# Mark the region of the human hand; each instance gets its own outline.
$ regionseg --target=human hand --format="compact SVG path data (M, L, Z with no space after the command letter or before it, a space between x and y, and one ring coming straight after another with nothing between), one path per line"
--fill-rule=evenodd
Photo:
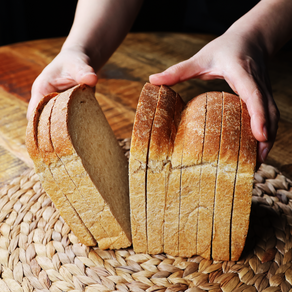
M28 107L27 114L27 118L29 118L33 110L41 99L44 96L52 92L60 92L78 84L84 84L93 87L97 84L97 76L90 64L90 60L87 55L77 48L71 48L69 49L63 49L56 57L41 73L36 79L33 84L31 94L31 98Z
M266 53L258 40L257 36L252 36L252 34L245 36L231 29L221 36L209 43L196 54L189 59L173 66L161 73L151 75L149 79L152 84L159 85L164 84L170 86L183 81L193 78L198 78L203 80L220 79L225 79L234 92L238 94L246 103L251 119L251 126L254 137L259 141L258 146L258 160L261 164L265 160L274 143L277 131L279 118L279 112L273 98L270 84L265 62Z

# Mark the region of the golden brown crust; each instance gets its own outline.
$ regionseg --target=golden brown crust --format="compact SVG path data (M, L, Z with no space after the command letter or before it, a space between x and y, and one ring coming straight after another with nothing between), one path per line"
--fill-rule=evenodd
M148 253L153 254L163 253L163 231L164 213L166 189L166 177L168 177L170 164L169 153L169 145L171 137L172 125L174 120L174 116L177 94L166 86L161 86L159 92L159 96L158 100L151 132L148 157L147 176L147 227Z
M199 205L200 184L201 162L202 164L203 145L205 128L206 108L206 93L204 93L191 100L187 105L186 124L184 136L184 142L182 163L181 184L180 209L179 234L179 256L189 257L197 253L196 245L197 241L197 225Z
M250 118L245 102L241 98L241 133L239 158L233 203L231 239L231 260L236 261L238 260L243 250L249 226L249 219L251 206L253 183L253 179L255 170L257 153L257 142L252 133L250 125Z
M230 260L230 242L231 218L233 197L235 177L237 167L240 133L240 101L239 97L228 93L223 93L223 111L222 128L217 176L214 212L213 234L212 249L212 258L215 260Z
M213 225L213 214L215 190L216 177L218 161L221 130L222 106L222 92L207 92L207 104L205 133L203 154L201 175L199 207L197 245L197 254L205 258L210 259L211 255L212 231Z
M111 248L111 249L127 247L131 244L128 192L127 163L123 154L110 127L107 122L97 102L91 89L86 86L77 86L59 95L52 113L51 124L51 138L53 143L54 149L60 160L53 167L55 171L65 167L67 176L63 175L61 179L68 180L68 175L72 181L63 182L62 186L71 199L74 206L85 224L98 242L100 248L103 249ZM110 178L115 171L120 171L120 175L116 175L115 181ZM121 185L118 192L116 186L124 178L123 186ZM96 161L96 156L100 156L103 151L105 155L98 161ZM87 131L92 130L92 127L99 128L89 135ZM108 162L99 168L99 165L105 158ZM102 148L95 148L103 143L107 145ZM68 189L73 180L74 188ZM124 230L121 227L116 218L119 218ZM109 195L109 188L113 188ZM115 217L112 215L115 210ZM95 161L91 161L90 156ZM107 157L112 155L114 158ZM90 123L93 118L94 122ZM119 208L122 203L123 207ZM91 139L94 143L90 143ZM115 196L111 195L115 192ZM116 200L116 204L112 202Z
M43 108L48 102L50 99L57 95L57 93L53 93L43 97L41 101L38 104L32 113L28 122L27 128L26 131L26 146L29 154L33 161L38 160L39 160L38 145L37 132L37 128L39 120L40 113L42 112Z
M155 113L158 97L159 87L146 83L142 89L137 108L133 127L129 166L130 203L131 209L131 221L133 248L138 253L147 253L147 232L146 227L147 221L146 216L146 170L147 156L152 125Z
M96 245L96 242L89 231L86 227L83 222L74 208L70 203L55 181L48 165L53 158L57 159L50 139L50 120L52 109L56 100L57 96L49 101L44 108L39 118L38 129L38 145L40 157L43 161L38 162L43 164L44 171L40 175L42 178L42 184L47 193L50 197L63 218L67 223L73 232L79 239L83 243L86 245Z

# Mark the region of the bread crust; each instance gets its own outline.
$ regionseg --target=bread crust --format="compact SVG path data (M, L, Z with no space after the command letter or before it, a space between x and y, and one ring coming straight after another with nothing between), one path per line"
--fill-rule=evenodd
M96 245L96 242L92 236L79 217L75 210L69 203L66 198L63 194L50 173L47 173L47 166L42 160L41 154L39 150L38 135L38 131L39 119L44 107L54 99L55 99L58 93L54 93L46 96L41 100L33 112L29 120L27 128L26 139L27 150L34 162L35 170L39 177L42 185L44 189L49 196L64 219L71 229L74 234L79 238L81 243L90 246Z
M240 117L241 113L240 100L238 96L223 92L223 112L221 138L217 176L214 212L213 234L212 249L212 258L215 260L230 260L230 242L231 220L233 198L235 177L236 174L239 148L240 132Z
M131 218L132 238L134 251L137 253L147 253L147 212L146 189L147 184L146 177L146 169L151 130L155 114L158 99L159 87L148 83L146 83L143 88L140 95L137 107L133 128L130 153L129 168L130 203L131 211Z
M190 257L197 254L197 226L199 206L200 182L200 178L202 163L203 146L205 129L206 107L206 93L204 93L191 100L187 105L186 124L184 136L184 142L182 162L181 185L180 208L179 235L179 255L185 257Z
M164 252L173 256L178 256L179 225L179 211L180 189L181 179L182 157L183 152L184 132L186 124L185 121L186 109L184 109L185 105L180 96L177 96L176 101L176 109L174 118L173 123L173 129L171 135L169 154L171 158L171 165L167 179L167 183L165 205L164 232Z
M241 134L239 156L238 167L237 171L234 196L233 201L231 239L231 260L236 261L239 259L244 247L249 227L249 221L252 197L253 183L255 169L256 165L257 149L257 142L252 133L250 122L250 117L246 105L241 98Z
M222 106L223 96L222 92L207 92L207 100L206 119L204 143L201 174L200 193L199 206L198 223L197 246L197 254L207 259L211 259L212 230L213 228L213 214L215 190L216 178L218 162L221 131L222 113Z
M66 189L71 184L70 190L74 204L80 216L97 241L101 249L115 249L127 247L131 244L130 237L130 220L128 226L124 226L124 231L112 213L112 210L99 191L100 185L94 184L94 177L90 177L84 165L88 166L88 160L83 156L80 159L79 154L84 155L76 152L74 142L74 130L70 129L70 124L77 120L81 123L78 113L73 117L76 110L71 113L72 103L74 98L78 98L81 93L81 98L85 98L85 102L94 102L94 107L99 110L93 114L97 114L100 124L100 128L104 130L106 135L105 142L115 139L111 130L90 89L85 86L78 86L66 91L59 96L53 109L51 121L51 137L55 152L59 158L59 164L54 165L55 170L62 169L63 165L72 180L70 183L67 175L60 178L64 180L63 184ZM121 168L119 159L125 159L121 149L120 149L116 140L117 149L124 158L117 158L117 168ZM120 214L119 218L129 216L127 210L127 203L123 208L124 214ZM127 180L124 187L121 187L121 192L127 191ZM124 170L127 176L127 169L126 164ZM72 181L76 189L72 190ZM99 179L104 179L102 174ZM105 170L109 169L105 164ZM117 176L117 181L121 178ZM120 195L115 192L116 196ZM117 209L117 206L112 207Z
M147 174L147 227L148 253L153 254L163 253L164 221L164 212L167 182L166 180L169 174L170 162L169 151L171 147L171 140L172 130L176 130L172 126L174 122L174 117L176 109L176 98L179 97L173 90L165 86L161 86L159 92L159 96L158 100L151 132L148 157Z

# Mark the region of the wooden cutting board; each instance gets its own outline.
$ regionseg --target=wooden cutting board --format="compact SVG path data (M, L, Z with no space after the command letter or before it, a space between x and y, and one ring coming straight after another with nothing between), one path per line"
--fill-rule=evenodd
M174 64L190 57L215 37L210 35L191 34L155 33L130 33L122 44L99 73L99 82L96 88L96 97L100 103L117 137L122 138L130 137L138 98L143 85L151 74L162 71ZM27 123L26 116L27 105L29 101L31 86L34 80L42 70L58 53L65 38L57 38L20 43L0 48L0 186L17 176L32 164L25 147L25 132ZM286 176L292 177L292 118L291 114L292 110L292 72L291 68L292 60L292 51L282 51L270 63L270 75L273 88L274 96L281 113L277 140L267 162L279 168ZM192 80L174 86L174 88L186 101L201 93L214 90L232 92L224 80L207 81L197 80Z

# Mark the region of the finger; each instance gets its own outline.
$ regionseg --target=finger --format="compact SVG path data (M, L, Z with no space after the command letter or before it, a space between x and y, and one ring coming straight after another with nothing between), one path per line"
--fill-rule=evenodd
M207 73L205 69L201 64L202 64L195 55L191 58L170 67L163 72L151 75L149 78L150 83L155 84L153 85L158 85L162 84L171 86L172 85L188 80L192 78L197 77L204 75L208 74ZM216 78L215 74L212 78ZM207 78L211 80L211 77Z
M260 142L265 142L269 139L268 135L269 121L268 103L267 96L269 94L267 89L261 89L259 84L255 81L252 75L247 73L240 65L238 68L234 68L234 70L232 70L233 74L225 77L226 80L231 87L245 102L247 106L248 111L251 118L251 126L254 137Z
M268 101L269 121L269 137L268 141L264 142L260 142L258 146L258 159L261 163L265 161L269 153L273 146L274 142L276 138L278 128L278 124L280 116L279 111L273 99L269 97Z
M98 78L96 74L94 73L87 73L85 74L80 76L77 80L78 83L81 84L85 84L91 87L93 87L97 84Z

